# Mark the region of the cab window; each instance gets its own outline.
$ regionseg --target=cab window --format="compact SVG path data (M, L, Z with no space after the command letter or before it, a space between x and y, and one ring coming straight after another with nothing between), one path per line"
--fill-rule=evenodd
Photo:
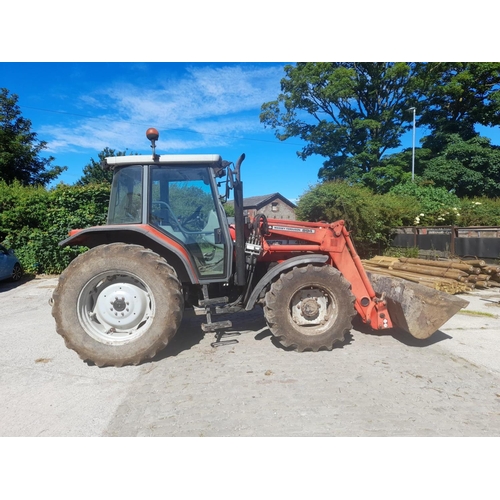
M130 224L142 222L142 165L135 165L122 168L114 173L108 217L108 224Z
M151 168L151 186L149 216L149 222L180 242L185 246L195 262L201 277L216 276L224 275L225 270L226 248L221 236L221 226L215 204L217 193L213 194L207 167L155 166Z

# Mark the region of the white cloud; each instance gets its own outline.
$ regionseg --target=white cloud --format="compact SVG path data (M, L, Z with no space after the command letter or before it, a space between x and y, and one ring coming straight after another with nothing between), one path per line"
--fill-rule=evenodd
M115 149L144 150L146 129L152 125L160 130L161 150L183 150L197 148L207 145L216 146L230 143L245 134L258 133L264 131L258 117L261 105L265 102L276 98L280 89L279 84L283 74L282 65L271 65L244 64L240 65L215 66L189 65L182 77L176 79L168 78L159 79L153 72L149 87L132 82L124 83L98 89L90 95L81 96L80 100L88 113L95 112L95 116L88 119L75 116L72 125L53 125L42 127L41 132L47 139L49 151L56 152L76 150L80 148L98 150L108 146ZM144 81L144 71L139 77Z

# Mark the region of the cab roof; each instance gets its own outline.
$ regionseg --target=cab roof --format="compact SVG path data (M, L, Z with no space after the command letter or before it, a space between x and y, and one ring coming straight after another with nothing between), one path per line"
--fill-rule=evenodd
M158 164L162 165L177 164L183 164L187 165L194 164L221 164L222 160L221 156L217 154L188 154L184 155L158 155L154 157L151 155L136 155L109 157L105 158L105 163L112 168L120 166L143 164Z

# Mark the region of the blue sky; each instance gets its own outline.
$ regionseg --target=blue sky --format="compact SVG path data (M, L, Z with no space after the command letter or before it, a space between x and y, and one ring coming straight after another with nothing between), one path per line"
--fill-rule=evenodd
M148 153L151 149L144 133L148 127L156 127L161 134L156 148L160 154L195 153L217 153L227 160L236 161L241 153L247 154L242 170L246 197L278 192L294 201L317 181L317 173L323 162L322 156L311 157L304 161L298 158L296 153L304 144L297 138L282 142L275 138L273 130L264 128L259 119L260 108L263 103L275 99L280 91L280 80L284 75L284 63L109 63L54 63L0 63L0 86L18 95L22 115L32 121L32 130L37 133L39 139L48 142L45 154L55 157L53 164L69 167L56 181L72 184L82 176L83 167L105 147L135 153ZM411 146L411 137L407 136L406 143Z
M156 151L162 154L193 153L217 153L227 160L236 161L241 153L247 154L243 169L245 197L278 192L294 200L317 181L317 173L323 161L319 156L302 162L295 153L303 146L300 140L278 141L271 129L265 129L259 120L260 105L276 98L279 93L284 63L78 63L0 63L0 86L19 96L18 103L24 117L30 119L39 139L47 142L46 154L56 157L53 164L69 167L57 180L72 184L81 177L83 167L105 147L137 153L147 153L151 150L144 131L153 125L161 132Z

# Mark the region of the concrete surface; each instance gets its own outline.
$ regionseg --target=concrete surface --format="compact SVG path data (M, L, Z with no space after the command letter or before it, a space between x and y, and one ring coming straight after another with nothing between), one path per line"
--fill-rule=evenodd
M500 436L500 288L461 295L472 303L466 308L475 315L457 314L427 341L419 341L403 334L367 333L363 325L357 325L343 346L330 352L304 353L289 352L274 345L260 309L232 317L234 328L242 332L238 344L212 349L213 334L203 336L199 327L200 318L186 318L172 343L152 361L135 367L101 368L83 363L74 352L66 348L62 339L56 332L48 301L58 278L22 280L19 284L0 282L0 436L280 436Z

